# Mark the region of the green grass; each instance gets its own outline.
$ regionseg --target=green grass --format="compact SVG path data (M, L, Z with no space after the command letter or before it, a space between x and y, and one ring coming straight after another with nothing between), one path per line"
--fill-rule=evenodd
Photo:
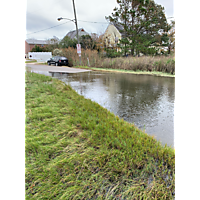
M37 60L26 60L25 63L37 63Z
M172 74L156 71L143 71L139 70L135 71L131 70L115 69L103 68L97 68L85 66L75 66L75 68L79 68L88 69L96 71L104 71L113 72L128 73L140 75L152 75L157 76L168 77L172 77L174 78L175 77L174 73L172 76Z
M124 121L96 103L77 94L71 87L56 79L43 75L27 72L26 77L26 128L25 132L26 168L25 182L26 192L26 199L34 199L38 200L51 199L61 199L65 200L72 199L119 199L173 199L175 188L175 150L167 146L163 147L160 143L150 136L138 129L134 125Z

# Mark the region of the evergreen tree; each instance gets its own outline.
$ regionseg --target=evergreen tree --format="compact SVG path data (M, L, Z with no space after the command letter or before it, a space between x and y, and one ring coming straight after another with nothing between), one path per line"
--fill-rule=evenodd
M59 46L62 48L66 48L71 47L76 48L77 40L76 39L72 39L68 36L67 35L60 41Z
M119 8L114 8L114 13L110 16L105 18L118 28L122 35L122 39L120 41L120 46L125 55L130 49L131 54L134 55L135 51L138 55L140 51L145 54L155 54L156 50L155 45L162 45L168 41L165 34L168 30L167 21L164 13L164 9L162 6L158 5L152 0L117 0L118 5L119 3Z
M96 43L94 39L89 35L82 35L80 38L80 43L82 48L87 49L91 49L91 50L95 49L96 45Z

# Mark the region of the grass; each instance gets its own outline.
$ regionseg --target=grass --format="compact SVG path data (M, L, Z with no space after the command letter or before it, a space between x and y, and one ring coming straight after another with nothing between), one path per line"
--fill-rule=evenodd
M108 58L104 59L103 63L97 67L99 68L103 68L114 69L135 71L154 72L160 72L169 74L174 75L175 73L175 61L173 57L174 56L157 56L153 57L149 56L135 57L130 57L132 56L125 58L121 57L117 58L112 58L114 59Z
M25 63L34 63L38 61L33 59L31 60L26 60Z
M26 139L25 143L26 157L26 173L25 177L26 199L76 199L96 199L101 200L118 199L136 199L173 199L175 190L175 153L173 149L167 146L163 146L153 138L140 130L132 124L128 123L111 113L100 105L77 94L71 87L56 79L46 76L34 73L26 72Z
M91 67L92 68L108 69L123 70L135 72L141 71L146 73L148 72L152 72L148 74L156 74L158 72L164 74L168 74L174 76L175 76L175 60L174 55L162 56L153 56L155 57L150 56L132 57L133 56L124 57L110 58L106 58L102 53L100 54L99 55L97 51L93 50L94 51L87 49L86 50L82 49L81 57L82 65ZM68 57L69 61L69 65L71 66L75 66L79 65L79 57L76 51L76 49L72 48L68 48L66 49L62 49L62 56Z
M99 68L84 66L74 66L75 68L79 68L88 69L96 71L104 71L120 73L128 73L140 75L152 75L156 76L169 77L173 77L173 78L176 76L168 73L167 73L156 71L143 71L139 70L135 71L131 70L115 69L107 68Z

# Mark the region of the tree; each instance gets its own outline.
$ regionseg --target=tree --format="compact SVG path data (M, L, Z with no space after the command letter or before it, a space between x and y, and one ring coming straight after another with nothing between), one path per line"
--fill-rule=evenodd
M52 38L47 41L48 43L48 50L51 52L53 52L53 50L59 47L59 38L56 37L56 36L52 36L54 37Z
M68 36L67 35L60 41L59 46L62 48L66 48L71 47L76 48L77 40L76 39L72 39Z
M170 29L167 34L169 39L169 41L168 44L169 42L168 49L168 54L170 54L171 50L173 50L175 47L175 21L173 20L171 20L171 23L169 25Z
M114 8L114 13L110 14L112 15L105 18L118 28L122 35L122 40L120 40L120 45L125 55L129 50L133 56L135 52L139 55L139 51L145 54L155 54L157 50L156 50L155 46L159 44L167 43L166 35L162 35L168 31L167 21L164 13L164 9L162 6L158 5L152 0L117 0L118 5L119 3L119 8Z
M48 52L48 50L49 52L48 47L42 47L35 45L35 47L30 51L33 52Z
M80 38L80 43L82 48L87 49L91 49L91 50L95 49L96 43L94 39L89 35L82 35Z
M98 52L99 53L103 51L104 49L105 43L103 39L103 34L102 33L98 35L98 34L93 35L95 34L92 34L91 36L93 40L94 42L95 40L95 48Z

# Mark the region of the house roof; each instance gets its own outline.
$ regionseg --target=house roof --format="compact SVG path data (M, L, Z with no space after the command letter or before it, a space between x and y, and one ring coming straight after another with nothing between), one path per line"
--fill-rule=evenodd
M121 36L122 35L119 30L115 25L111 24L109 24L104 34L106 34L108 31L110 27L112 27L112 31L114 32L118 32ZM114 29L113 30L113 28L114 28Z
M49 43L45 40L29 39L28 39L25 41L29 44L47 44Z
M68 31L67 36L70 37L72 39L76 38L76 34L77 34L76 30L74 30L69 32ZM79 28L81 29L78 29L78 35L80 36L85 35L89 35L89 33L87 33L83 28Z
M120 33L122 37L126 37L125 36L124 28L121 24L113 22L111 24L112 26L113 24Z

